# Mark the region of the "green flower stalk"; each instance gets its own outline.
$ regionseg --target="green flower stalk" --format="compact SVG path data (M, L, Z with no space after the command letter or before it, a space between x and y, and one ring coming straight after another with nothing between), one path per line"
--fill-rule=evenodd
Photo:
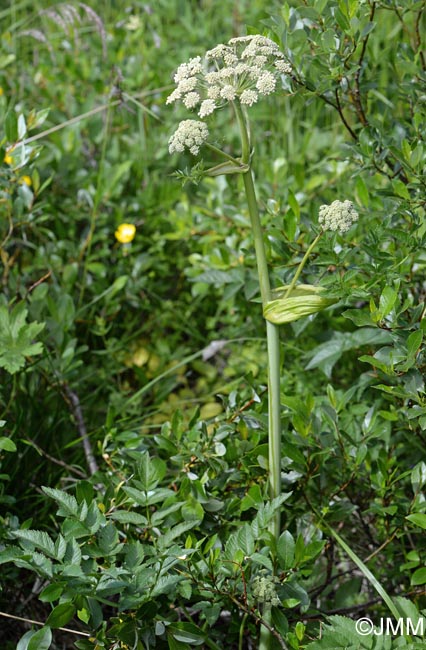
M335 299L324 297L322 288L296 284L309 256L322 234L318 235L306 252L290 285L271 291L267 260L251 165L252 157L252 147L247 110L261 99L279 89L284 76L291 74L291 67L275 42L261 35L250 35L231 39L227 44L219 44L202 57L198 56L180 65L174 77L176 87L166 100L168 104L181 101L187 109L196 111L199 119L183 120L169 140L169 153L180 153L187 149L196 157L199 153L204 145L227 161L203 171L203 175L242 174L252 230L263 313L266 321L268 360L268 436L269 458L269 492L271 500L281 494L281 414L280 391L280 352L279 325L316 312L333 303ZM241 155L238 159L222 151L208 141L210 131L203 119L227 106L231 106L238 124L241 143ZM335 202L330 206L321 206L320 221L323 230L346 231L355 220L357 215L349 201ZM268 650L271 642L271 602L264 603L262 616L266 624L261 626L259 650ZM277 541L280 534L280 515L278 511L270 526L270 532Z
M174 76L176 87L167 99L167 103L182 102L186 108L196 110L200 119L183 120L169 140L169 153L179 153L187 149L194 155L198 155L203 144L226 158L227 162L205 171L207 175L242 173L250 217L256 256L260 290L263 308L272 300L266 254L251 167L251 148L247 110L264 96L271 94L279 87L282 77L291 73L291 67L277 45L270 39L260 35L249 35L232 39L226 44L220 44L207 52L203 58L198 56L179 66ZM272 499L281 493L280 465L281 461L280 353L279 334L277 325L267 320L268 374L269 451L269 492ZM232 106L239 126L241 142L241 158L237 160L208 143L209 131L203 119L228 105ZM271 532L277 539L280 532L280 517L278 512L271 526Z

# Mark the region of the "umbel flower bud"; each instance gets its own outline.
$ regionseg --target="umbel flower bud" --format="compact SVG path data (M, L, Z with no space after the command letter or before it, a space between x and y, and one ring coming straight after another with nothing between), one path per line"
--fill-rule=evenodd
M348 231L354 223L358 220L358 214L352 202L348 200L343 201L335 200L329 205L322 205L319 210L319 218L318 220L324 230L338 231L342 234Z
M193 155L197 155L202 144L207 140L209 133L207 125L203 122L196 120L183 120L179 125L177 129L169 140L169 150L170 154L176 152L181 153L186 147Z

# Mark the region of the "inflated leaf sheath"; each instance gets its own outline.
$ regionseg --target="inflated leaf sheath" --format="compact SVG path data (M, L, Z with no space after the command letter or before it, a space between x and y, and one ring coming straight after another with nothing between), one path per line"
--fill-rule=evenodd
M264 308L264 318L275 324L281 324L291 322L317 312L337 302L337 298L333 297L326 297L327 290L325 287L302 284L294 286L287 297L287 293L289 285L280 287L272 291L273 299L268 302Z

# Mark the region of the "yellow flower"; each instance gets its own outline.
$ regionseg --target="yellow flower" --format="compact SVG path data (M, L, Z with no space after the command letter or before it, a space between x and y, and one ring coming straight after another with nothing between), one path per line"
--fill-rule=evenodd
M15 145L14 145L7 148L5 154L4 159L3 159L5 163L9 165L13 165L14 160L11 154L14 150L15 149Z
M119 225L119 226L115 232L115 236L118 241L123 244L129 243L135 238L136 228L133 224L123 223Z
M26 184L29 188L32 184L32 180L30 176L26 175L25 175L21 177L19 181L22 184Z
M2 87L0 85L0 98L4 93L4 91Z

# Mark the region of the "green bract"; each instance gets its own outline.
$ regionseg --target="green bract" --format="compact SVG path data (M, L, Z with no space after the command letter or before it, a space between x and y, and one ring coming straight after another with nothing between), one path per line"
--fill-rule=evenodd
M285 285L274 290L273 294L276 298L268 302L265 307L263 312L266 319L275 324L281 324L291 322L319 311L337 302L337 298L333 297L327 297L324 292L328 291L324 287L305 284L299 284L287 294L290 285Z

